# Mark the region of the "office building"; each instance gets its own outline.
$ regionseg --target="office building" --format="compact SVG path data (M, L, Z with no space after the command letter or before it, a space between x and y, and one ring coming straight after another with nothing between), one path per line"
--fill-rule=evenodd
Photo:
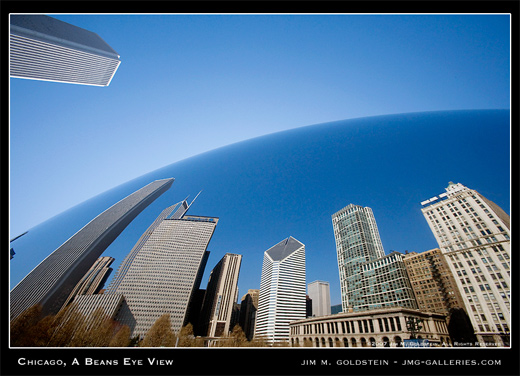
M384 251L380 238L375 219L371 208L351 204L332 215L332 220L336 246L341 291L342 307L342 312L348 312L349 307L355 307L363 304L361 301L363 297L361 278L361 264L383 257Z
M451 343L444 315L430 312L424 312L408 308L396 307L367 311L343 313L328 316L314 317L291 322L290 327L290 344L294 347L405 347L410 339L416 339L421 346L436 347L444 347L451 346ZM411 321L415 326L412 330Z
M66 241L45 259L11 290L10 297L10 319L14 319L26 309L36 304L41 304L43 314L54 314L59 311L76 285L103 252L138 214L152 202L170 188L174 180L174 178L154 181L116 203L92 220Z
M463 299L466 311L470 318L478 340L481 346L509 346L510 318L510 220L508 215L499 207L476 191L459 183L455 184L450 182L445 192L421 202L423 214L438 243L440 249L445 256Z
M227 253L217 264L211 272L209 278L201 313L202 319L202 332L204 336L213 337L217 337L226 336L233 329L232 324L232 318L238 297L238 281L242 255Z
M191 304L196 298L209 254L207 248L219 219L217 218L185 215L190 206L184 201L175 205L172 209L181 208L180 212L168 209L175 214L171 216L161 219L150 234L146 235L146 239L125 267L119 269L124 275L115 288L109 286L107 293L124 295L131 313L129 320L135 320L135 327L132 336L139 336L143 338L158 318L166 313L170 314L171 327L174 332L179 332L183 326L189 322ZM120 323L127 324L127 319L122 315ZM113 278L118 279L117 275Z
M101 289L103 288L105 283L112 271L110 267L114 260L112 257L104 256L106 257L100 257L92 266L74 288L62 307L65 307L73 301L76 296L81 295L89 295L98 294Z
M258 309L259 289L249 289L247 293L241 298L240 315L239 320L239 324L244 332L248 340L252 340L255 332L257 311Z
M186 213L189 208L186 200L166 208L161 213L141 236L130 252L121 263L107 290L111 292L116 291L121 281L122 281L136 256L147 242L154 230L161 224L163 220L170 216L173 219L179 219Z
M357 299L357 305L352 308L356 311L360 311L376 309L388 307L401 307L414 309L418 308L413 289L411 285L403 259L403 255L398 252L393 252L378 259L361 264L360 282L362 287L358 290L361 296Z
M331 314L330 295L330 287L328 282L322 281L314 281L308 285L308 295L312 302L312 316L323 316Z
M413 252L405 254L403 258L417 302L419 309L423 311L429 311L443 314L449 317L450 309L455 308L464 308L462 297L446 260L440 249L436 248L431 250L419 253Z
M305 245L292 237L289 237L264 252L264 257L262 270L255 337L260 337L271 343L289 339L289 322L306 318Z
M10 15L10 42L9 49L10 77L99 86L108 86L115 74L120 64L120 57L104 40L95 33L45 15Z

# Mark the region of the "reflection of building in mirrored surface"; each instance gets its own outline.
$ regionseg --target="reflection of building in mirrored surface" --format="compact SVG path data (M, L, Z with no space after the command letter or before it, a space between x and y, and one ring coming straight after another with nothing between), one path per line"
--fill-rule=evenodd
M21 234L10 240L10 243L12 243L12 242L26 234L27 234L28 231L25 231L25 232ZM16 253L13 247L11 247L10 250L10 259L14 259L13 258Z
M110 267L114 260L112 257L104 256L106 257L100 257L87 272L74 288L64 304L64 307L71 303L77 295L91 295L99 293L112 271Z
M238 297L238 278L242 259L242 255L227 253L217 264L210 275L202 308L201 319L202 334L205 336L216 337L227 336L232 329L231 322L234 306Z
M114 75L120 63L119 56L106 42L95 33L45 15L10 15L10 77L101 86L108 86Z
M166 209L150 227L133 249L118 271L123 274L122 278L117 275L113 277L117 283L109 285L106 294L123 294L129 306L130 317L120 316L121 323L129 325L135 318L136 326L131 336L144 336L160 316L169 312L173 332L178 332L187 322L190 312L190 306L199 288L209 253L207 248L219 219L217 218L185 215L189 207L184 201Z
M485 346L509 346L510 324L510 218L500 207L476 191L463 185L450 182L444 193L421 202L423 213L454 276L478 340Z
M92 295L80 295L76 296L72 304L73 304L75 310L86 318L88 323L97 318L96 317L95 312L99 310L110 319L118 321L121 316L126 316L126 324L132 331L135 325L135 321L131 320L131 315L129 311L129 308L122 294L94 294Z
M332 215L332 220L337 251L337 256L341 288L341 295L343 312L348 312L349 307L357 307L365 304L362 280L362 264L385 256L375 219L371 208L351 204Z
M12 290L10 296L10 310L11 320L15 318L26 309L38 303L42 305L44 314L50 314L57 313L75 286L102 253L117 237L136 216L158 197L171 187L174 179L165 179L152 182L118 202L92 220L53 252L45 259L18 284Z
M358 311L398 306L416 309L417 305L401 253L395 252L385 255L374 216L370 208L351 204L332 215L332 221L336 243L338 264L340 276L343 312L347 312L351 309Z
M263 338L269 342L289 340L289 322L306 318L305 251L305 245L292 237L289 237L264 252L264 259L263 263L261 281L255 337Z
M256 318L258 308L259 290L257 289L249 289L247 293L241 298L241 304L240 311L239 324L243 330L248 340L252 340L255 332Z
M322 316L331 314L330 295L330 289L329 282L323 281L314 281L308 285L308 293L309 297L312 301L312 316Z
M405 254L403 258L416 298L419 309L423 311L429 311L443 314L448 316L451 308L463 308L464 306L461 295L445 258L440 249L436 248L431 250L419 253L413 252Z
M431 196L426 185L417 180L419 176L440 181L446 177L446 165L455 170L458 166L493 165L485 174L475 175L472 181L504 208L509 207L509 179L510 110L481 110L419 113L383 116L347 120L304 127L241 142L176 162L123 184L34 227L25 235L11 244L17 253L10 263L11 289L47 256L91 219L114 203L153 180L176 176L175 189L163 194L124 231L105 253L115 258L113 275L132 247L163 209L183 199L174 194L205 190L204 199L196 202L200 213L214 213L226 221L212 239L212 257L221 258L227 250L240 249L243 258L239 285L242 296L250 288L259 288L255 270L262 261L255 258L256 250L265 250L266 240L278 234L310 234L304 240L307 249L323 250L330 249L332 232L325 213L333 213L344 206L346 199L363 201L368 193L367 207L377 208L381 215L377 218L383 240L401 236L388 227L388 221L401 224L403 238L415 233L418 243L392 246L401 249L431 249L437 246L424 223L408 216L415 212L414 202ZM332 256L321 251L306 253L306 263L318 267ZM329 279L332 303L340 303L338 278ZM501 153L477 153L474 145L489 145L490 138ZM417 160L428 161L428 176L424 175L424 164L418 169ZM452 163L455 155L438 150L457 150L457 166ZM471 135L472 144L460 142ZM396 208L407 208L407 212L394 212ZM328 279L321 273L314 279ZM393 177L380 173L383 168ZM431 136L450 133L450 137ZM410 197L420 197L412 202ZM429 147L423 147L426 139ZM377 145L370 149L365 145Z
M342 313L326 316L309 318L291 322L291 329L290 342L292 346L299 347L405 347L412 337L422 341L429 347L441 347L452 346L444 315L430 312L424 312L409 308L395 307L366 311ZM416 332L410 330L408 323L411 319L419 324Z

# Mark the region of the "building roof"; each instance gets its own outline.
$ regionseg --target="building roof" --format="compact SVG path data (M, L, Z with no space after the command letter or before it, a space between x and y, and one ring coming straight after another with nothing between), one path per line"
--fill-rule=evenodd
M102 39L98 34L45 15L29 15L10 15L11 33L15 33L21 35L37 39L46 42L52 42L63 46L81 50L87 52L102 54L108 57L119 59L119 54Z
M277 244L266 251L266 253L270 256L273 261L280 261L282 260L303 246L305 245L292 237L283 240Z

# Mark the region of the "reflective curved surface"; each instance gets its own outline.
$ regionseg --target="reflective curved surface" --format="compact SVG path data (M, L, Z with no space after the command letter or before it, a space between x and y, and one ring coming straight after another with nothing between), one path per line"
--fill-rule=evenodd
M402 114L347 120L309 126L260 137L224 147L177 162L134 179L83 203L31 229L24 235L11 243L16 253L10 264L11 289L41 261L95 216L115 203L153 180L174 177L175 181L170 189L143 211L108 248L103 255L114 257L114 272L140 236L164 208L202 191L188 214L219 217L219 223L209 246L210 255L201 287L204 288L210 271L226 252L244 255L239 281L240 297L252 288L259 288L263 252L286 237L292 236L306 245L307 283L320 279L331 282L331 304L340 304L337 259L330 215L351 203L372 207L386 252L407 250L420 252L438 247L420 211L420 202L443 192L449 181L459 182L482 193L509 213L510 197L510 114L508 110L479 110Z

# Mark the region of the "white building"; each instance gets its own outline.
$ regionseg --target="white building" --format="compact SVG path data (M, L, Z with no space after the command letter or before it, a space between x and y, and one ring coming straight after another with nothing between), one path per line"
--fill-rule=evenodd
M459 183L450 183L445 192L421 203L423 213L442 251L445 255L463 298L466 310L470 318L480 346L509 346L510 314L510 220L508 215L499 207L474 190L470 189Z
M129 264L117 271L124 273L123 278L113 277L119 280L115 289L108 288L107 293L124 295L131 312L130 323L134 320L136 324L132 336L138 335L143 337L159 317L166 313L170 314L171 327L174 332L179 332L182 326L186 325L189 317L192 300L200 285L209 253L207 248L218 222L218 218L194 216L188 216L184 213L189 207L183 202L176 205L183 208L181 216L179 211L169 208L169 213L174 212L173 216L162 219L159 224L153 224L154 230L147 235L144 243L138 246L138 252L132 255L131 260L127 260ZM126 318L121 316L121 323L126 324Z
M108 86L120 65L120 56L100 37L95 33L45 15L30 14L26 15L10 15L10 43L9 47L10 67L10 77L99 86Z
M292 237L289 237L265 251L262 271L255 337L261 337L272 343L278 341L289 340L289 322L306 318L305 245Z
M319 316L331 315L330 293L330 287L329 282L323 281L314 281L308 285L308 294L312 301L312 316Z

